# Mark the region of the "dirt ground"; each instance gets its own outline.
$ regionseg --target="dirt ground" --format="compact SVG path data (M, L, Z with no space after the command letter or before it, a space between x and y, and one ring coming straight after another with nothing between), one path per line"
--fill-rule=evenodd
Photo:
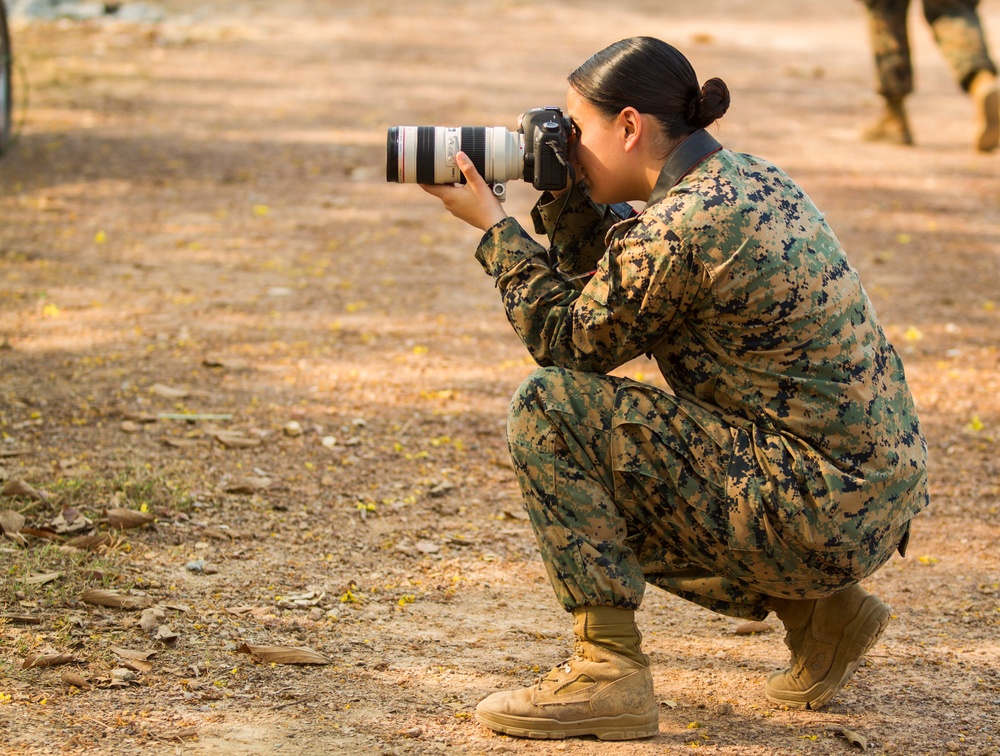
M132 26L115 21L14 23L19 139L0 164L0 506L25 518L0 545L0 749L5 753L273 754L602 753L819 754L997 754L1000 750L1000 313L1000 157L971 151L971 104L956 87L920 18L912 17L919 92L911 99L916 148L862 144L856 135L876 107L862 6L854 2L641 0L613 8L596 1L456 0L283 2L171 0L163 23ZM566 73L603 45L635 33L661 36L688 53L701 78L724 77L734 101L716 134L727 147L764 156L792 173L829 216L905 362L931 451L932 507L918 518L907 558L896 557L865 584L895 607L887 634L843 692L821 712L782 711L765 701L763 680L788 660L780 631L739 635L740 624L651 589L639 614L661 709L659 737L626 743L525 741L496 735L474 723L474 704L493 690L525 685L571 652L571 622L554 601L524 516L503 439L507 400L533 366L503 316L494 288L472 256L479 233L453 219L418 188L384 183L386 127L417 124L515 126L516 115L533 106L564 103ZM252 645L312 650L327 664L287 664ZM536 193L523 183L509 185L508 210L524 219ZM1000 50L1000 3L983 4L993 50ZM663 386L651 363L641 359L619 372ZM118 531L119 508L150 515L151 523ZM97 589L128 598L136 609L94 604Z

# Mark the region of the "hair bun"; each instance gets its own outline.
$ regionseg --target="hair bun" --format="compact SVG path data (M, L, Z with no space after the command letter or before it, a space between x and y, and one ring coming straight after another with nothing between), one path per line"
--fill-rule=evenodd
M693 101L696 116L691 119L692 125L702 128L712 124L726 113L729 107L731 99L728 87L722 79L716 77L706 81L701 88L700 97Z
M713 123L724 115L729 105L729 91L722 79L710 79L702 87L689 60L676 48L657 38L641 36L621 40L596 53L568 76L569 85L585 100L608 118L617 117L624 108L631 107L655 119L668 141L677 141L697 130Z

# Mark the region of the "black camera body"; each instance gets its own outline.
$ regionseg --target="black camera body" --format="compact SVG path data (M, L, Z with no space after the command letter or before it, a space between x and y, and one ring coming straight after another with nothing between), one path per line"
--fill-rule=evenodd
M501 200L505 198L505 185L509 180L522 178L540 191L566 188L569 173L568 150L571 122L558 107L541 107L523 113L516 133L501 127L476 127L404 126L390 127L387 133L386 176L387 182L400 183L441 184L464 183L465 179L457 165L456 156L459 151L464 152L474 164L478 172Z
M523 177L526 181L530 180L534 188L541 191L550 190L559 190L565 188L568 180L568 152L571 123L563 114L560 108L551 106L532 109L523 114L518 130L524 135Z

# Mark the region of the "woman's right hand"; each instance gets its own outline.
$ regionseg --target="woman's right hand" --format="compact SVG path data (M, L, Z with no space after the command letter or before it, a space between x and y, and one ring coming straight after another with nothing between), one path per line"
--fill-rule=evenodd
M420 184L421 188L428 193L439 198L450 213L456 217L485 232L494 225L507 217L498 197L494 193L492 189L479 174L470 158L463 151L456 154L456 162L467 182L463 185L436 185Z

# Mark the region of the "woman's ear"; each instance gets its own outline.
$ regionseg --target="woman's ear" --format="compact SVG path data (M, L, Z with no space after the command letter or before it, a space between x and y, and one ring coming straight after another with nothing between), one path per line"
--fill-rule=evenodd
M634 107L627 107L620 112L619 117L619 124L623 147L627 153L631 151L638 145L640 135L643 130L643 121L642 116Z

